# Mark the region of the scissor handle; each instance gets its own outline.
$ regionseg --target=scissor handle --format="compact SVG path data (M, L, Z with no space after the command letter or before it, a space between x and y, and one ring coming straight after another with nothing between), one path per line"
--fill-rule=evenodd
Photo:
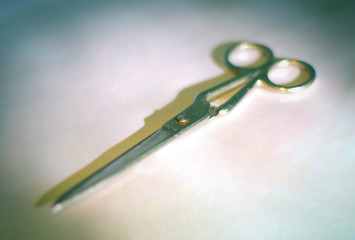
M287 92L297 92L309 86L314 81L315 75L315 71L313 67L303 61L283 58L284 59L278 59L274 58L272 51L266 46L254 43L244 41L242 42L238 42L232 45L226 52L224 59L225 66L232 71L241 76L254 72L259 72L258 76L259 82L264 87L274 90L286 93ZM284 83L276 83L273 74L276 71L282 69L286 70L286 68L293 68L298 70L298 75L293 79Z
M299 92L310 86L313 82L315 78L315 71L313 67L307 63L299 60L283 58L278 59L274 59L271 64L267 66L266 70L260 78L260 82L263 87L285 93L292 93ZM292 80L285 83L275 83L275 80L272 79L273 71L283 71L284 68L287 72L287 69L291 67L298 71L297 76L292 79Z
M237 75L242 75L251 71L259 69L267 65L274 59L272 51L267 47L263 45L244 41L240 42L237 42L231 45L227 50L224 56L224 63L227 68L233 72L239 74ZM250 57L250 55L254 55L254 57Z

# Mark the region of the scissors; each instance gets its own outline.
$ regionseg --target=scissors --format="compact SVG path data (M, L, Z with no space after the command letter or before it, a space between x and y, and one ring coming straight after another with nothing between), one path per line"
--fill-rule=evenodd
M70 205L94 190L108 179L144 157L149 153L155 150L184 132L205 120L212 119L217 116L227 113L254 87L258 86L267 89L283 93L291 93L298 92L303 90L312 84L315 78L315 70L308 64L302 61L284 58L275 58L271 50L265 46L250 42L245 41L234 43L226 50L223 59L224 65L230 70L237 73L235 77L197 94L192 104L173 118L166 122L162 127L140 142L77 184L62 195L52 204L52 212L57 212ZM297 70L298 74L295 78L286 83L279 84L274 82L273 72L279 70L283 71L288 68L292 68ZM228 95L232 90L238 88L237 92ZM226 95L230 96L225 100L219 100Z

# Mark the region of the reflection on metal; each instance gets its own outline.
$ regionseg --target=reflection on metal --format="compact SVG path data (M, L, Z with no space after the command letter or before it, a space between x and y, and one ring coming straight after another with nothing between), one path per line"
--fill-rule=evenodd
M190 120L189 117L186 116L182 114L178 115L176 118L176 122L181 125L185 125L188 124Z
M271 50L263 45L247 42L237 42L227 50L224 58L224 62L227 67L238 74L237 76L202 92L196 96L194 101L189 107L167 122L157 131L99 170L72 188L55 201L52 208L54 213L60 210L81 198L88 193L94 190L106 180L116 174L154 150L175 137L206 119L210 119L223 113L228 113L255 85L283 93L291 93L300 91L306 88L314 81L315 75L314 69L306 63L298 60L274 58ZM286 83L281 85L271 81L270 76L270 72L278 69L286 68L290 66L298 68L298 76ZM251 56L247 55L251 52Z

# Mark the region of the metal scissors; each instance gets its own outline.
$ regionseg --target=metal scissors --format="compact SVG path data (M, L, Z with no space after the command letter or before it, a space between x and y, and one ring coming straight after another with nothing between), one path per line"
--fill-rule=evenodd
M223 61L224 65L230 70L238 74L231 79L217 85L198 94L191 105L164 124L161 128L103 167L70 189L56 200L52 206L52 211L57 212L76 201L95 189L109 178L118 173L136 161L141 159L149 153L163 145L182 133L205 120L227 113L255 86L260 86L264 88L284 93L288 93L299 92L312 84L315 78L315 71L310 65L302 61L284 58L275 58L271 50L267 47L259 44L244 41L234 43L226 50ZM291 81L284 84L278 84L272 81L272 71L276 69L285 69L290 67L294 68L298 71L298 75ZM225 95L238 87L238 91L223 101L216 101ZM250 62L250 60L242 62L248 57L248 51L254 54L257 53L257 57Z

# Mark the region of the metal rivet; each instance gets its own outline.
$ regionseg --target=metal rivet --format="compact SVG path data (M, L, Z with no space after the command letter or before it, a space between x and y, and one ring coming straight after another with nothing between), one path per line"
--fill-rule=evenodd
M188 117L183 114L179 114L175 119L175 120L178 124L183 125L187 124L190 120Z

